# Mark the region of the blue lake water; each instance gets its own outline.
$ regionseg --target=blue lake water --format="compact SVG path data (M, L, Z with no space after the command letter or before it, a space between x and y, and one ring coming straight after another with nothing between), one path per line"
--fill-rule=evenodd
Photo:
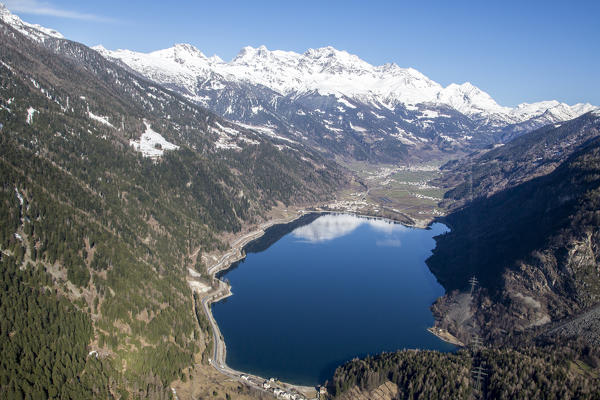
M265 377L275 377L295 384L316 385L331 377L337 366L355 357L407 348L434 349L442 351L454 351L454 345L443 342L425 330L434 324L430 306L444 291L424 262L435 246L434 236L448 231L443 224L435 224L429 229L410 228L386 221L353 216L328 214L320 216L280 238L282 227L247 247L247 258L222 275L232 284L233 296L213 305L213 313L224 337L227 348L227 364L232 368Z

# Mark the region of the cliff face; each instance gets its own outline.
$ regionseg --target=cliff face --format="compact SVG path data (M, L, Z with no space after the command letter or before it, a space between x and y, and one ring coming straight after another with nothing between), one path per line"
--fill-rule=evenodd
M572 315L600 302L600 169L600 140L594 139L583 146L551 173L475 201L446 217L445 221L453 230L449 233L437 238L437 246L427 263L449 293L432 307L439 320L439 325L452 331L460 338L468 337L475 327L491 340ZM466 291L471 276L476 276L480 283L468 308L474 314L461 323L451 316L460 303L460 293Z

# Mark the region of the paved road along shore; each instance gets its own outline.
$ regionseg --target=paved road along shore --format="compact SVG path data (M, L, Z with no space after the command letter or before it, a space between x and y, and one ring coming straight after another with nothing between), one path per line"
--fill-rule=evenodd
M223 374L242 383L263 391L271 392L263 388L262 384L266 379L263 377L255 376L229 368L226 363L226 346L218 326L211 312L210 305L227 297L232 294L228 285L217 278L218 286L217 288L207 293L200 293L203 310L208 317L212 328L214 344L213 349L213 355L209 363L218 371ZM289 223L308 213L301 209L293 218L284 218L271 220L260 225L257 229L242 236L234 240L231 244L231 249L221 256L219 260L207 269L208 274L213 278L219 272L228 268L233 263L242 259L244 256L242 252L244 246L250 242L262 236L269 227L279 224ZM281 386L301 394L305 396L309 393L316 393L313 387L301 386L284 383Z

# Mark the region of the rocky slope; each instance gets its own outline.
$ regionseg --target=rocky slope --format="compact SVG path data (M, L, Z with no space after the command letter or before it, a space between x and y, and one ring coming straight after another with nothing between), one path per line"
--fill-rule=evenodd
M600 237L598 233L600 201L600 139L596 138L586 142L551 173L525 182L487 197L480 198L449 214L444 220L451 228L452 232L437 238L437 246L427 264L449 293L434 306L440 325L453 331L467 342L473 332L472 328L461 331L463 327L478 327L487 338L494 340L575 314L600 302ZM471 320L458 324L447 318L460 291L468 290L468 279L473 276L478 278L480 286L475 292Z

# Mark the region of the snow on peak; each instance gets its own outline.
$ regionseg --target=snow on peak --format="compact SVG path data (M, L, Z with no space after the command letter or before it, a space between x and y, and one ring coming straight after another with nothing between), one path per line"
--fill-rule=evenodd
M481 90L469 82L460 85L452 83L438 93L437 100L441 103L446 104L466 115L471 115L485 113L504 113L509 111L509 108L498 105L489 94Z
M392 63L375 66L346 51L329 46L307 50L302 54L290 51L270 50L263 45L256 48L245 46L231 62L225 62L216 56L208 58L192 45L180 44L168 49L156 51L148 54L131 52L123 50L102 52L109 58L119 59L142 74L160 83L180 86L193 95L201 78L205 82L213 82L212 87L216 90L234 82L247 82L253 85L262 85L282 95L310 93L318 93L322 95L333 95L384 106L392 109L398 104L410 107L421 104L450 107L470 117L491 119L501 124L517 123L546 114L545 118L551 120L570 119L596 108L588 104L570 106L554 101L520 105L515 108L501 106L487 93L470 83L452 84L444 87L413 68L404 68Z
M173 50L174 49L187 52L191 54L198 54L202 56L204 56L200 50L196 47L190 44L184 43L178 43L173 46Z
M172 48L153 52L148 54L124 51L102 52L107 57L120 59L134 69L143 74L162 83L174 83L186 80L191 86L187 87L192 93L199 78L206 78L213 72L231 81L245 81L265 86L281 94L316 92L326 95L331 94L338 96L342 95L352 98L371 98L379 96L387 103L403 103L414 104L422 102L434 101L442 87L414 69L410 68L401 68L394 64L375 67L360 58L345 51L338 50L330 46L316 49L309 49L303 54L287 51L276 50L272 51L263 46L256 48L250 46L244 47L232 61L227 63L216 57L206 58L201 52L189 45L177 45Z
M100 45L92 47L106 58L112 60L120 60L133 69L150 79L160 83L178 86L192 94L198 82L198 78L208 76L213 68L212 65L223 63L218 57L207 58L200 50L189 44L177 44L169 48L148 53L144 53L127 50L108 50Z
M197 60L206 61L207 57L198 49L194 46L190 44L176 44L172 47L167 49L157 51L149 54L157 56L171 59L180 64L191 63L196 63L199 61Z
M257 58L267 58L272 54L263 44L257 48L253 48L252 46L247 46L243 47L233 61L235 63L246 63L251 61Z
M509 115L512 118L517 122L524 121L536 117L541 117L545 119L550 123L558 122L572 119L591 111L600 109L599 108L588 103L579 103L572 106L554 100L549 101L544 101L533 103L523 103L510 110Z
M420 93L432 89L442 89L439 85L412 68L404 69L392 64L376 67L354 55L342 50L338 50L330 46L316 49L309 49L303 54L281 50L270 51L264 45L258 48L248 47L243 48L237 56L229 63L224 63L218 72L222 75L263 85L284 95L295 92L305 93L314 91L326 95L331 94L359 98L370 98L374 96L381 96L395 102L416 103L435 99L435 93Z
M22 21L18 16L13 14L0 2L0 20L9 25L36 42L41 42L50 37L62 39L65 37L54 29L47 28L36 24L32 24Z
M302 55L309 59L316 60L322 62L330 62L343 63L348 65L355 64L360 64L366 67L371 66L365 62L355 55L351 54L344 50L338 50L331 46L328 46L320 48L314 49L309 49Z
M216 54L212 56L207 59L212 63L221 63L225 62Z

